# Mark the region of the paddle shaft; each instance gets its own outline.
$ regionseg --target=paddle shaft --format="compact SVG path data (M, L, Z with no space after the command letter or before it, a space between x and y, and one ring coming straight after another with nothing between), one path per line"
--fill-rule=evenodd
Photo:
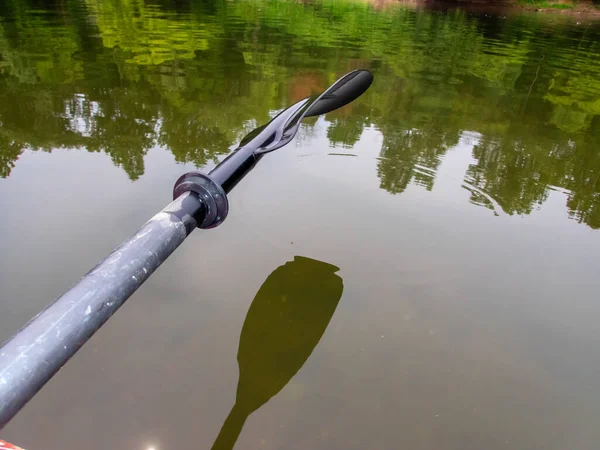
M129 239L123 243L71 288L47 307L0 347L0 430L4 427L18 412L150 276L203 220L210 212L206 202L197 193L188 191L181 194L170 204L146 223ZM211 179L228 193L253 167L260 158L253 155L253 149L244 146L217 165L209 174Z
M186 192L153 217L130 238L117 248L78 282L35 317L0 348L0 430L10 420L150 276L187 237L204 215L204 204L195 193Z

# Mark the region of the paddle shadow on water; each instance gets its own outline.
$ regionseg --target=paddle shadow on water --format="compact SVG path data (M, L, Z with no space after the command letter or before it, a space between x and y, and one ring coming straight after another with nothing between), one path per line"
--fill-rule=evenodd
M322 337L334 313L342 294L343 288L342 278L336 274L338 267L319 261L296 255L293 261L288 262L274 270L259 289L248 311L241 333L238 354L239 378L235 403L211 450L232 450L248 416L266 403L282 389L300 369L307 360Z

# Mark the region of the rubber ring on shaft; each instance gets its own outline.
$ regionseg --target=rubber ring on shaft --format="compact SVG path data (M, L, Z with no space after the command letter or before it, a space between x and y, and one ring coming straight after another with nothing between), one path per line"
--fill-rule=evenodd
M180 177L175 184L173 192L173 198L175 199L185 192L191 191L198 195L205 205L206 213L202 222L198 224L198 228L207 229L216 227L224 221L228 214L229 206L227 196L221 186L206 175L200 172L188 172Z

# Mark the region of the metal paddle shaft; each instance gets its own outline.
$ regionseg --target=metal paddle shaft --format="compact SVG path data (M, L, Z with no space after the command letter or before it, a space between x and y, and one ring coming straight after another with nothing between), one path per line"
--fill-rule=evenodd
M178 198L146 223L130 238L117 248L69 290L34 318L0 349L0 429L6 424L111 316L185 239L204 215L204 206L196 194L188 192Z
M214 228L224 221L228 213L227 193L249 172L265 153L275 150L290 142L297 132L301 121L304 117L326 113L345 105L359 96L371 85L373 75L365 70L358 70L345 75L320 95L303 100L283 111L269 123L253 131L243 139L238 149L220 163L207 175L197 172L186 173L176 181L173 194L174 201L144 224L132 237L123 243L65 293L36 316L0 348L0 430L12 418L175 250L195 228Z

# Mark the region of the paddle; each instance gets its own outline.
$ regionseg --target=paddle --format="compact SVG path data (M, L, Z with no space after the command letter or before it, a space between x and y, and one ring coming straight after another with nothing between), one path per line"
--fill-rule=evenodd
M232 450L245 422L250 414L258 409L279 392L302 367L320 340L332 317L343 292L343 280L335 273L340 269L327 263L296 255L295 259L279 267L270 274L257 293L249 309L241 333L238 354L239 378L235 403L213 446L212 450Z
M297 132L303 118L327 113L345 105L363 94L373 81L373 75L365 70L357 70L343 76L321 94L301 101L284 110L266 125L255 130L243 139L239 148L217 165L208 175L194 171L186 173L176 181L173 191L174 201L154 216L66 292L41 312L0 348L0 429L9 421L153 273L196 227L205 229L219 226L228 215L229 207L227 194L254 166L265 154L290 142ZM232 414L243 410L242 423L246 416L270 398L262 391L261 402L248 403L245 399ZM281 373L293 376L305 360L323 332L324 328L319 333L307 335L317 339L304 358L296 357L300 365L292 372L287 365ZM338 279L333 270L311 270L306 273L332 277ZM286 381L279 387L273 383L273 395L285 385ZM303 292L301 288L289 298L297 298ZM240 363L246 353L241 345ZM307 331L300 326L298 335ZM327 319L326 324L333 313L334 305ZM265 344L265 349L269 351L271 344ZM253 378L248 376L241 381Z

